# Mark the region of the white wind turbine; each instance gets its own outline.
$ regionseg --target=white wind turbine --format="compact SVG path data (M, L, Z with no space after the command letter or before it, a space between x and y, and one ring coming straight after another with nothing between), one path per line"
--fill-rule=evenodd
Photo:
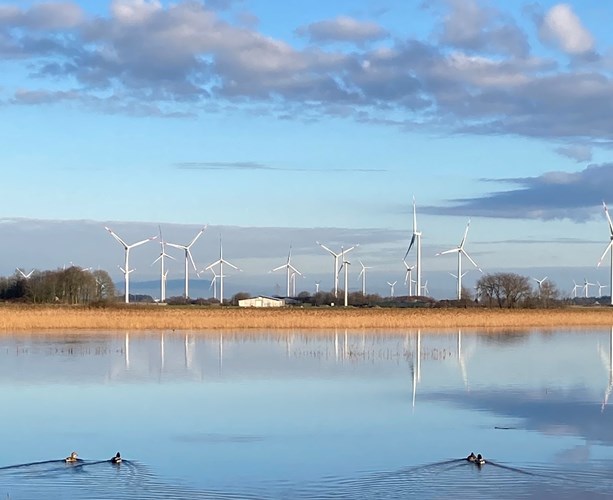
M607 220L609 226L610 234L610 241L602 255L597 265L598 268L601 264L607 252L611 253L610 254L610 285L609 285L611 292L612 290L610 304L613 305L613 223L610 216L606 205L603 200L604 210Z
M573 280L574 286L572 291L573 295L573 298L576 298L577 296L577 291L580 287L581 289L581 285L577 284L575 280Z
M129 268L129 258L130 250L146 243L157 238L157 236L151 237L129 245L115 233L109 228L105 226L105 229L124 247L125 253L125 259L124 268L119 267L124 274L125 280L125 303L129 303L129 274L134 270Z
M169 258L175 260L171 255L167 254L165 249L166 243L163 239L161 230L161 226L159 229L159 236L161 248L161 252L157 259L153 261L152 265L159 261L160 261L160 302L165 302L166 298L166 286L168 270L165 269L165 258Z
M360 259L361 270L358 276L358 281L361 277L362 287L362 295L365 296L366 294L366 271L367 269L371 269L371 266L365 266L361 260Z
M587 298L589 297L589 286L597 286L593 283L588 282L586 278L584 278L584 283L583 287L584 291L584 297Z
M464 247L466 240L470 224L470 220L469 218L465 231L464 235L458 247L442 252L436 254L437 256L452 253L457 252L458 256L457 284L457 297L459 301L461 299L462 285L462 254L481 272L483 272L465 250Z
M416 208L416 204L414 196L413 199L413 228L412 237L408 248L403 260L405 261L410 251L414 244L416 248L416 263L414 267L416 268L416 289L418 296L421 292L422 287L421 284L422 277L421 246L421 239L422 233L417 229Z
M413 269L417 266L414 265L410 267L406 261L407 260L403 260L404 266L405 264L406 271L404 284L407 285L408 283L408 296L410 297L413 295L412 290L412 284L413 282L412 277L412 273Z
M293 275L294 285L294 291L292 296L295 296L295 275L296 273L301 276L304 276L291 264L291 260L292 248L290 244L289 252L286 263L271 270L270 273L286 268L286 297L290 297L291 281Z
M319 293L320 283L320 281L316 281L315 284L316 290L315 292L316 294Z
M542 284L546 281L548 277L546 275L545 277L541 279L534 278L532 279L538 283L538 293L539 299L541 296L541 292Z
M184 250L185 256L185 274L184 297L187 299L189 296L189 266L190 261L195 271L197 272L197 268L191 253L191 248L205 230L207 226L204 226L197 234L189 244L185 245L178 244L172 243L167 243L169 246L180 249Z
M603 289L609 287L606 285L601 285L599 281L597 281L597 285L599 289L598 292L599 297L602 297L602 291Z
M331 254L334 258L334 296L337 297L338 293L338 285L339 267L338 262L339 258L345 253L349 252L359 245L356 245L345 250L341 246L341 252L337 254L330 249L318 241L316 243Z
M27 274L19 268L16 268L16 269L23 278L27 280L28 279L31 277L34 271L35 270L32 270L28 273Z
M394 288L397 282L398 281L393 281L395 282L387 282L387 283L390 287L390 297L393 298L394 296Z
M216 261L205 268L205 270L210 270L219 265L220 270L218 275L220 286L220 292L219 296L220 304L223 304L224 296L224 287L223 289L224 279L223 268L224 264L240 272L243 271L233 264L223 258L223 253L222 240L220 235L220 258Z
M221 278L221 276L216 274L215 270L211 268L210 271L213 275L213 278L210 283L209 290L212 288L213 290L213 298L217 300L217 278Z
M429 295L428 282L428 280L427 279L422 287L422 293L419 295L423 295L425 296Z
M346 260L345 255L346 252L342 252L342 262L341 267L339 270L339 274L341 270L344 266L344 307L348 307L348 273L349 267L351 264L350 262Z

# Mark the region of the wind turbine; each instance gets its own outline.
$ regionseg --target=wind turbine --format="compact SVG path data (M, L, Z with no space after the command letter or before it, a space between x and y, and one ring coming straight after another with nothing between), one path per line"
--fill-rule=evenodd
M216 272L211 268L210 270L213 275L213 279L211 281L209 289L213 288L213 298L217 300L217 278L221 278L221 276L216 274Z
M416 265L410 266L407 264L406 260L403 260L404 266L405 264L406 271L404 284L407 285L408 283L408 297L412 296L412 285L413 281L412 278L412 272Z
M172 243L167 243L169 246L180 249L183 249L185 254L185 276L184 297L187 299L189 296L189 263L191 263L195 271L197 271L197 269L193 258L190 249L202 234L205 230L207 226L204 226L197 234L189 244L185 245L178 244Z
M610 241L602 255L597 265L598 268L601 264L607 252L609 252L611 261L610 262L610 290L612 291L611 296L610 304L613 305L613 223L610 216L606 205L603 200L604 210L607 220L609 226L610 234Z
M35 270L32 270L28 273L27 274L19 268L16 268L16 269L23 278L27 280L28 279L31 277L34 271Z
M105 226L105 229L124 247L125 253L125 259L124 268L119 269L124 273L125 281L125 303L129 303L129 274L134 270L129 268L129 258L130 250L146 243L157 238L157 236L151 237L137 242L129 245L108 227Z
M315 284L316 290L315 292L316 294L319 293L320 281L316 281Z
M414 196L413 199L413 228L412 237L409 246L405 255L403 259L405 261L410 251L415 243L416 249L416 265L415 263L416 271L416 287L418 296L421 292L422 265L421 260L421 239L422 233L417 229L416 208L416 204Z
M452 253L457 252L458 256L457 284L457 297L459 301L461 299L462 285L462 254L481 272L483 272L470 256L467 253L464 248L470 224L470 220L469 218L465 231L464 235L458 247L445 251L436 254L437 256Z
M585 298L588 298L589 294L589 286L595 286L595 284L593 283L588 282L586 278L584 278L584 286L583 284L584 294Z
M346 260L345 255L346 252L342 252L342 261L341 268L339 269L339 273L342 268L344 267L344 307L348 307L348 271L349 267L351 264L350 262Z
M394 288L397 281L392 282L387 282L387 283L390 287L390 295L392 299L394 296Z
M287 282L286 287L286 297L290 297L290 285L291 277L296 273L303 277L303 275L291 264L291 260L292 248L290 244L289 252L286 263L269 271L270 272L274 272L286 268L286 278ZM295 275L294 278L294 292L292 296L295 296Z
M173 260L176 260L172 256L166 253L165 248L166 243L163 239L162 234L161 227L159 227L159 236L161 248L161 252L157 259L153 261L152 265L159 261L160 261L160 270L161 274L160 283L160 302L165 302L166 298L166 285L168 270L165 270L165 258L167 257Z
M423 292L424 293L422 294L427 296L429 293L428 285L428 281L427 279L422 287Z
M339 258L344 254L342 253L347 253L352 250L359 245L353 246L345 250L341 246L341 252L337 254L331 250L331 249L317 241L316 243L331 254L334 258L334 294L336 298L338 294L338 283L339 269L338 262Z
M609 287L606 285L601 285L598 280L597 282L597 285L599 289L598 293L600 298L601 296L602 298L602 289Z
M365 266L361 260L360 259L360 264L362 268L358 276L358 281L361 277L362 283L362 295L365 296L366 294L366 271L367 269L371 269L371 266Z
M220 258L216 261L205 268L205 270L210 270L219 264L220 271L218 275L220 284L220 297L219 295L220 304L223 304L224 296L224 292L223 285L224 281L223 268L224 264L229 266L236 270L241 271L238 267L223 258L223 253L222 240L220 235Z
M576 298L577 296L577 291L580 287L581 289L581 285L577 284L574 279L573 281L574 285L572 292L573 294L573 298Z
M541 296L541 290L543 282L547 280L547 276L546 276L540 280L536 278L532 278L538 283L538 293L539 299Z

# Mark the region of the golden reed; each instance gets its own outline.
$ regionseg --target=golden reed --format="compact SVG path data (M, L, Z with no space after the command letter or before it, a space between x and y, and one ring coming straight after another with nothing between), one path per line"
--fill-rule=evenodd
M413 309L275 308L268 309L204 307L116 306L105 308L92 308L76 306L27 306L1 305L0 310L0 331L8 332L23 331L80 330L250 330L292 329L315 330L340 328L353 330L368 329L388 330L421 328L440 329L464 327L481 328L510 328L582 326L613 326L613 308L578 308L519 310L497 309Z

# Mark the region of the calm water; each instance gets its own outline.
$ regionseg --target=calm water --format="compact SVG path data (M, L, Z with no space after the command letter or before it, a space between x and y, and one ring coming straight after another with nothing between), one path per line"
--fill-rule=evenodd
M607 402L613 385L612 330L561 330L482 335L473 331L434 333L412 331L404 333L296 332L290 334L186 333L173 332L42 335L3 335L0 340L0 499L60 498L85 499L228 498L447 498L465 495L477 498L609 498L613 493L613 409ZM460 459L472 451L483 454L489 462L480 469ZM83 461L73 465L61 460L75 449ZM118 466L106 461L119 450L126 460Z

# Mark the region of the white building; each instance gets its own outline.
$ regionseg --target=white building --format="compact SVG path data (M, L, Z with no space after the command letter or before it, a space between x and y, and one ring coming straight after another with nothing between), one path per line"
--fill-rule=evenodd
M240 300L238 302L239 307L282 307L286 305L285 299L281 298L276 298L264 296L259 296Z

